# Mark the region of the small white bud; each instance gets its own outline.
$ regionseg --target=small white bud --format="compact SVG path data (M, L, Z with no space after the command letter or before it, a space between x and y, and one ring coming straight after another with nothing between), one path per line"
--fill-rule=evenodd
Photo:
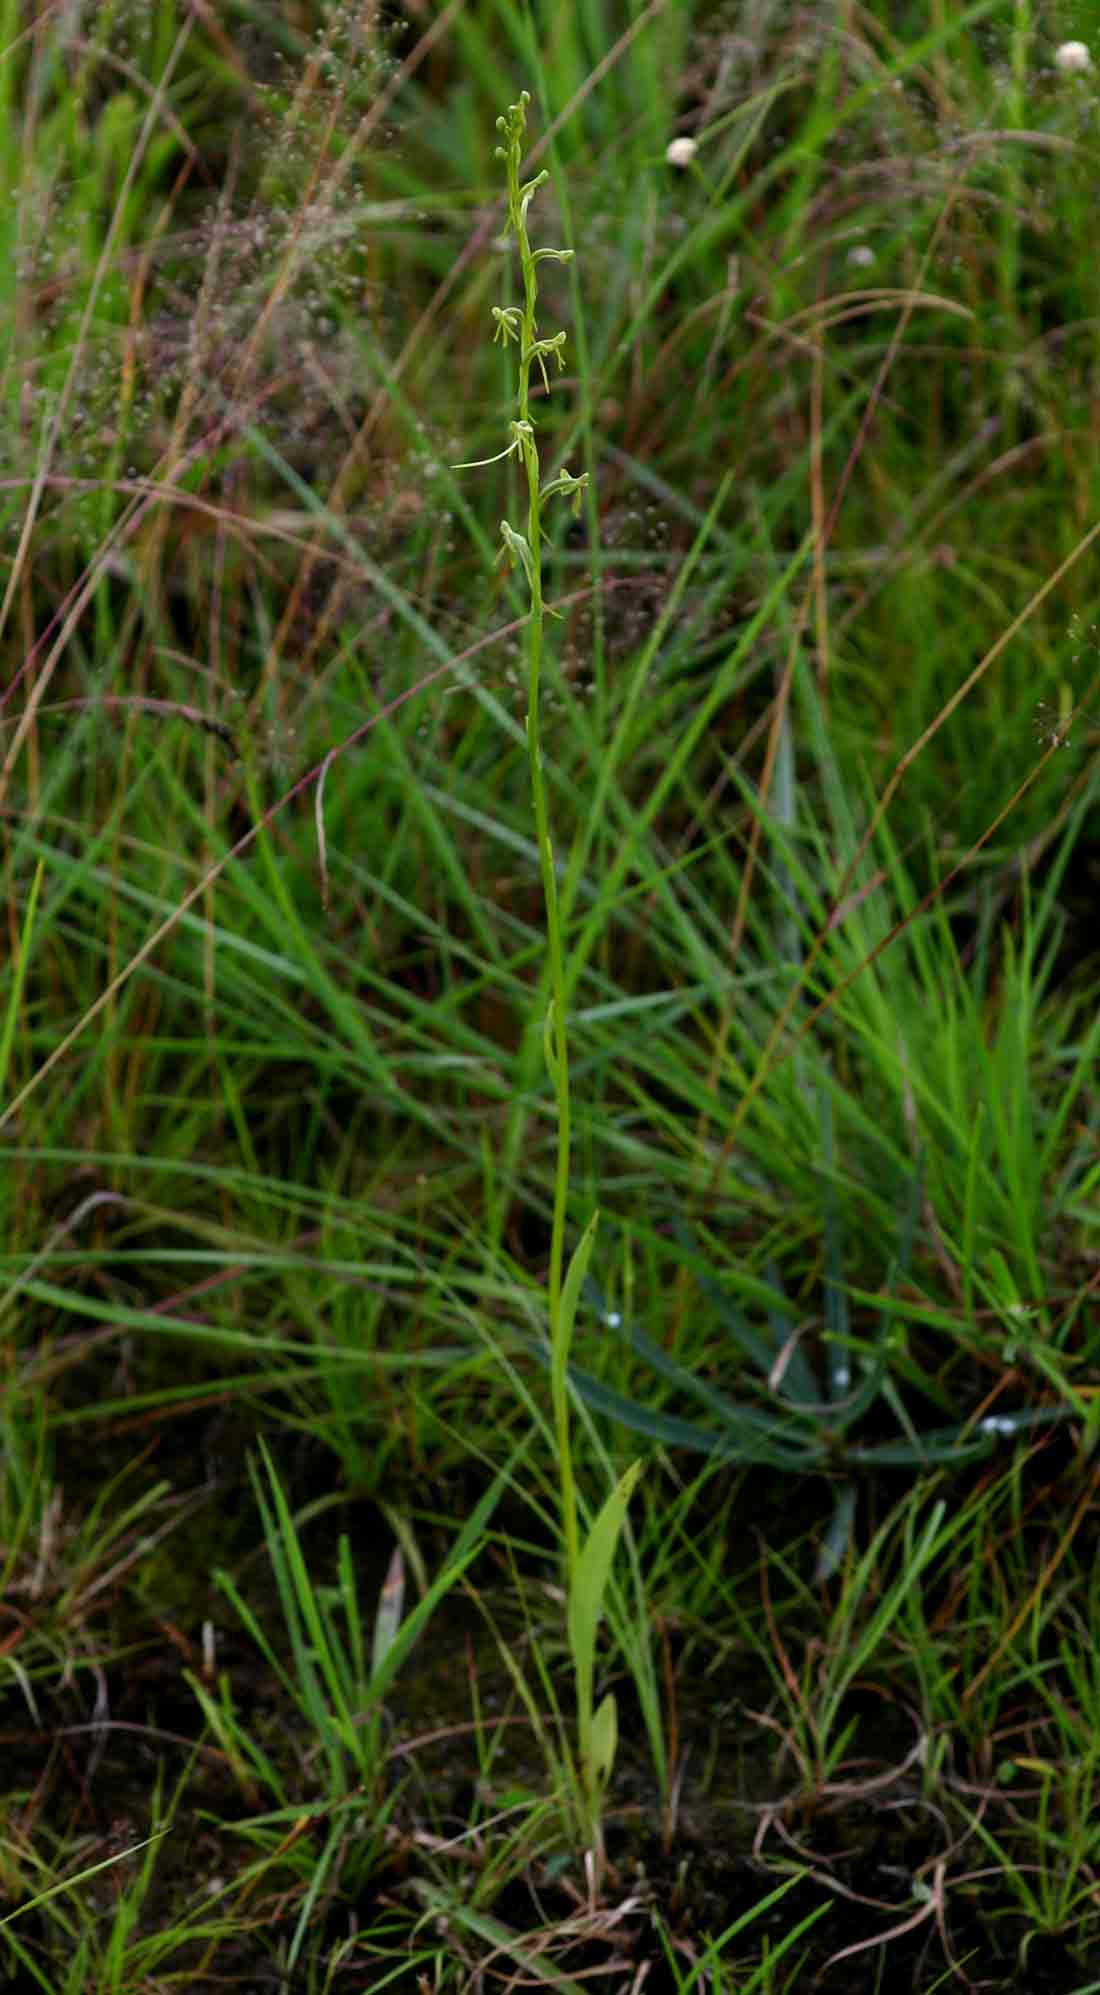
M1062 43L1056 50L1054 59L1056 67L1064 72L1079 73L1086 71L1091 67L1091 56L1086 44L1080 41L1072 40Z
M858 244L849 249L847 261L851 264L864 269L874 264L874 253L870 246L865 244Z
M688 136L682 136L673 139L668 145L666 151L666 160L668 164L681 169L686 167L695 159L698 148L695 140Z

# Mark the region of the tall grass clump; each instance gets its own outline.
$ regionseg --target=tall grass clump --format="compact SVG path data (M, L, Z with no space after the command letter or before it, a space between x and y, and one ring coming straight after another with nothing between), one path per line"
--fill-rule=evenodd
M504 142L495 150L507 173L507 222L520 256L523 302L492 307L495 341L518 350L516 412L509 424L509 442L496 456L455 467L467 469L516 458L522 468L527 494L526 530L522 533L505 518L500 523L504 558L523 569L531 602L526 624L526 735L531 793L545 911L549 999L543 1026L544 1054L554 1096L557 1136L547 1297L553 1435L559 1479L560 1520L565 1552L568 1636L576 1695L577 1742L575 1759L568 1755L565 1769L577 1830L602 1864L602 1795L614 1761L617 1739L616 1703L610 1692L596 1706L594 1690L596 1640L614 1555L641 1463L632 1463L614 1486L583 1540L573 1460L570 1412L569 1355L578 1303L595 1241L598 1216L594 1211L566 1266L565 1241L571 1162L571 1110L566 960L540 738L541 685L546 617L541 571L544 503L553 496L568 496L576 513L589 477L562 469L543 483L531 404L531 371L536 366L549 393L548 362L564 367L565 331L540 338L537 327L538 265L543 260L567 262L573 250L531 246L526 220L532 198L549 177L546 169L528 181L520 180L528 94L525 90L496 123Z

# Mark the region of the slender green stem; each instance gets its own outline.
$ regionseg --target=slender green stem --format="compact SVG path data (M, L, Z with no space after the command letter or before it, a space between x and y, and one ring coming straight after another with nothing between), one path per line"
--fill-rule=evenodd
M567 1350L571 1327L564 1314L565 1240L571 1149L571 1120L565 966L556 876L540 742L541 676L545 614L541 579L542 502L551 492L569 494L577 506L587 479L563 472L544 489L540 484L540 467L530 406L531 368L537 364L547 387L547 358L563 366L564 333L540 341L537 329L537 262L541 256L566 261L573 252L531 248L526 221L528 203L547 175L521 185L520 167L528 97L526 92L498 124L506 143L499 149L507 166L509 222L520 253L524 306L496 310L496 338L519 343L518 410L506 456L518 452L526 475L528 503L525 540L502 521L502 532L510 558L523 562L532 605L527 627L528 702L526 725L532 797L546 918L551 1001L543 1039L555 1094L557 1140L548 1289L553 1421L558 1458L567 1576L573 1582L581 1552L570 1435Z
M548 1313L552 1348L561 1349L561 1308L571 1147L571 1114L565 972L556 875L540 743L541 679L544 614L541 571L541 508L538 454L528 435L522 448L528 488L527 540L531 553L530 589L531 612L527 628L528 700L526 723L532 796L546 916L551 989L552 1074L556 1099L557 1145L548 1285ZM525 299L519 382L519 421L530 430L530 373L536 336L537 274L528 239L518 183L518 157L515 149L509 159L510 207L520 249ZM579 1556L579 1535L569 1427L567 1368L563 1354L553 1370L553 1418L558 1451L567 1573L574 1574Z
M594 1222L588 1227L567 1276L565 1246L571 1154L571 1123L566 968L556 874L541 750L541 679L545 617L541 572L542 502L551 495L569 495L577 511L588 478L561 471L543 487L531 408L531 368L536 365L548 389L547 360L563 366L564 332L542 340L537 331L537 264L541 258L568 261L572 251L530 247L526 218L530 199L548 175L521 184L520 172L528 97L526 92L497 123L505 142L498 150L507 167L508 216L521 258L523 306L494 307L495 337L506 346L514 339L519 349L517 415L510 425L510 443L487 464L517 454L523 463L527 488L526 535L519 534L506 520L500 523L505 550L512 562L523 564L532 604L527 624L528 699L526 725L532 799L545 908L550 999L543 1030L544 1051L554 1091L557 1139L547 1303L551 1366L552 1417L557 1457L568 1598L573 1614L582 1586L582 1553L571 1442L568 1361L577 1294L594 1233ZM585 1637L586 1662L576 1652L581 1827L600 1851L600 1772L594 1750L590 1642Z

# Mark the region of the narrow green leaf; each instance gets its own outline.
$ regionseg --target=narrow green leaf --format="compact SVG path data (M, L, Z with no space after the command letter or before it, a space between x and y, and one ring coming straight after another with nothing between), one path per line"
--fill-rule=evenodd
M577 1682L578 1709L582 1719L591 1708L592 1685L596 1639L612 1562L630 1498L642 1467L641 1461L637 1461L628 1467L605 1501L592 1526L580 1555L570 1588L568 1608L568 1634Z
M56 1883L0 1919L0 1927L6 1927L18 1918L66 1892L73 1890L101 1872L123 1862L162 1838L169 1831L166 1826L152 1835Z
M451 1589L482 1548L489 1521L504 1490L512 1484L517 1466L526 1452L530 1440L525 1440L518 1446L469 1515L443 1566L424 1595L401 1622L385 1655L376 1667L371 1683L371 1694L380 1699L402 1666L405 1659L441 1598Z
M590 1757L593 1776L600 1785L606 1785L613 1769L617 1748L617 1708L615 1696L609 1692L601 1701L593 1717L590 1739Z
M563 1285L560 1309L559 1334L560 1343L559 1362L564 1366L571 1342L580 1293L594 1246L600 1215L596 1210L592 1215L572 1255Z

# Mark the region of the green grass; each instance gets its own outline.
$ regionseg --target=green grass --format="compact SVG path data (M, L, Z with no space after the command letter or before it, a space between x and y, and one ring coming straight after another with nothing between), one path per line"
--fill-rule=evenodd
M3 889L0 1498L0 1963L14 1988L123 1994L275 1977L296 1988L464 1989L495 1973L569 1987L732 1990L873 1985L1096 1985L1096 1191L1095 732L1082 714L1066 747L1037 712L1097 705L1097 76L1056 67L1060 40L1099 44L1092 7L723 8L467 0L381 25L347 7L98 3L72 16L0 7L4 342L0 372ZM532 335L523 259L509 246L496 119L527 90L531 241L572 253L538 262L538 336L569 330L552 393L490 340L494 309ZM529 506L567 473L580 513Z

